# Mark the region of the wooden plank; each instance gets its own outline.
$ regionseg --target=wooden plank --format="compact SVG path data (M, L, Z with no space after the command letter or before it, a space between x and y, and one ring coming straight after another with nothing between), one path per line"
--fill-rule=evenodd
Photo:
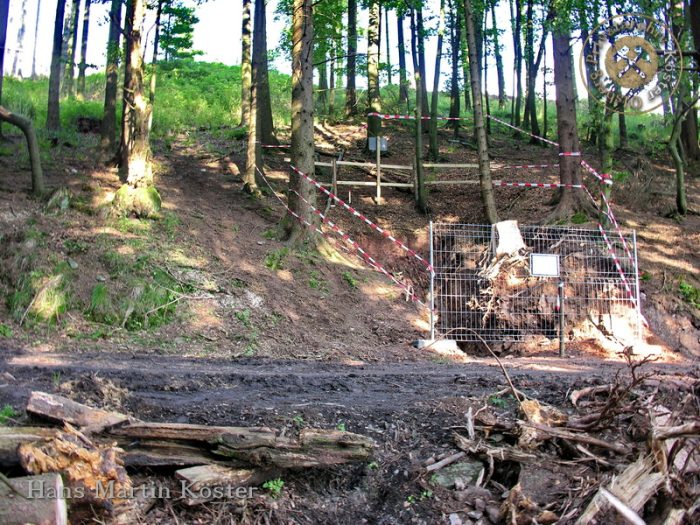
M176 477L183 481L183 502L188 505L196 505L204 503L213 499L242 497L247 496L247 491L244 490L242 495L240 489L248 486L259 485L278 476L278 471L269 469L238 469L217 465L203 465L179 470L175 472Z
M429 168L449 169L453 168L457 169L458 168L477 168L480 166L477 164L473 164L469 163L463 164L455 164L433 163L424 163L422 167Z
M220 427L191 424L136 422L109 431L113 435L141 439L190 441L210 443L216 442L224 435L228 436L231 441L236 443L237 448L252 448L260 446L269 446L275 443L275 430L264 427Z
M67 506L64 496L64 486L60 474L51 473L42 475L13 478L9 480L13 487L20 494L16 494L5 484L0 482L0 522L4 525L22 525L30 523L36 525L68 525Z
M42 392L32 392L26 408L28 413L53 421L70 424L79 427L87 427L91 429L99 430L125 422L130 418L124 414L92 408L64 397Z

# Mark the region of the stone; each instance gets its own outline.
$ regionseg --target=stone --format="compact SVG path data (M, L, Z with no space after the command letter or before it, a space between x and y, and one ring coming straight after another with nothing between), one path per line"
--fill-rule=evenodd
M71 269L75 270L77 269L79 265L78 264L74 259L70 258L68 258L67 262L69 266Z
M472 519L477 520L481 519L483 516L483 512L476 510L467 513L467 516Z
M449 521L450 525L463 525L463 522L459 515L455 513L449 515Z
M463 484L468 485L475 483L478 478L483 466L480 461L462 461L445 467L434 474L431 479L431 483L447 488L453 488L459 478Z
M501 511L499 506L493 505L488 505L485 510L486 515L491 522L495 524L501 522Z

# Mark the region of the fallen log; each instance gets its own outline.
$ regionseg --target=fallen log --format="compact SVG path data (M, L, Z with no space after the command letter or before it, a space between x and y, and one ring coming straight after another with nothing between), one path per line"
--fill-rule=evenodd
M65 423L78 427L86 428L91 432L99 432L106 428L128 421L128 415L92 408L64 397L42 392L32 392L26 409L28 413L51 421Z
M55 434L56 430L51 428L39 427L6 427L0 426L0 467L5 468L11 468L19 465L19 457L17 453L17 449L20 444L33 441L51 436Z
M175 471L176 477L181 480L182 500L187 505L198 505L214 499L218 499L224 497L230 499L236 497L245 498L248 494L246 487L261 484L279 475L277 470L252 469L235 469L218 465L203 465Z
M0 483L0 522L4 525L22 525L30 523L36 525L67 525L68 521L66 500L63 495L65 489L61 476L57 474L47 474L43 475L13 478L9 480L14 488L21 496L17 494L7 485Z

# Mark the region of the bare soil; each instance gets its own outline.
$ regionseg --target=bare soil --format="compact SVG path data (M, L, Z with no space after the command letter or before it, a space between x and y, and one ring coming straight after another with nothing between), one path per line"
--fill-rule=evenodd
M12 336L0 338L0 406L8 404L21 411L31 390L55 391L91 405L117 409L142 419L225 425L344 427L377 440L376 463L307 474L292 474L278 500L261 493L242 507L224 501L193 510L172 502L160 502L149 515L147 523L212 523L229 516L246 523L449 523L448 516L456 513L464 523L473 523L474 495L434 486L422 465L426 460L454 452L452 432L464 427L467 408L480 406L507 384L495 361L473 353L415 349L410 343L426 334L428 315L399 289L348 254L327 250L286 253L279 267L266 267L266 258L286 248L272 233L285 211L271 195L258 202L241 192L242 144L218 139L211 132L201 131L155 144L158 180L165 208L177 221L154 221L147 229L125 228L99 213L99 204L120 186L115 171L95 165L91 153L95 138L85 134L81 143L52 149L46 167L49 187L66 186L87 205L55 214L43 214L41 204L27 196L29 174L17 140L15 157L0 157L1 287L3 295L11 292L17 256L27 249L28 229L42 231L41 242L28 248L41 258L73 259L77 264L72 283L72 307L54 326L19 322L0 304L0 321L12 330ZM699 217L690 216L681 221L665 217L673 202L671 173L664 159L643 164L615 196L617 217L623 227L638 229L640 267L649 277L642 281L644 312L650 324L642 350L657 354L657 360L646 368L663 382L698 377L700 315L678 293L680 279L699 287ZM136 263L140 249L155 254L152 260L195 288L180 302L172 322L144 331L99 326L82 315L95 283L104 281L127 294L122 278L107 267L104 254L109 248ZM569 346L570 358L558 359L554 345L525 349L502 356L517 388L534 398L571 411L566 396L571 389L609 382L626 367L620 355L583 341ZM414 211L411 194L385 189L386 205L372 204L373 189L352 189L352 205L423 254L427 249L427 218ZM329 216L421 297L428 281L418 262L336 207ZM462 186L431 191L431 219L484 223L477 187ZM530 223L546 218L552 191L502 188L496 191L500 216ZM557 154L502 132L492 139L494 164L555 163ZM319 149L345 149L345 159L366 159L361 126L325 125L318 128ZM412 153L410 133L398 124L391 133L389 162L408 163ZM441 139L444 162L475 161L473 149L448 142L452 132L445 130ZM280 193L287 175L282 153L268 153L266 174ZM503 169L494 179L556 181L556 171L533 173ZM479 496L491 506L501 506L501 493L494 487ZM700 184L693 178L688 185L691 206L700 206ZM509 489L519 473L503 471L494 479ZM586 475L587 466L562 474L569 466L554 466L554 476ZM68 254L66 239L87 244L87 250ZM637 187L653 196L636 200L627 197ZM342 177L371 179L369 173L348 170ZM464 170L440 173L440 177L465 178ZM633 153L619 152L624 161L637 166ZM562 503L567 496L552 489L551 498ZM481 523L497 523L484 513Z

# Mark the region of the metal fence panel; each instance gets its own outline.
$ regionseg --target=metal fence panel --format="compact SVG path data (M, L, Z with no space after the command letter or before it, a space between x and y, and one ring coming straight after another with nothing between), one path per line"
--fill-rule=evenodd
M434 337L469 342L503 342L545 337L552 339L558 337L560 318L563 314L566 339L584 338L592 334L605 334L631 343L640 336L639 288L635 232L621 233L571 227L527 226L510 221L511 228L499 232L500 226L467 224L435 223L431 224L431 252L434 269L431 285L434 316ZM546 256L534 261L543 263L540 271L549 276L533 276L532 254Z

